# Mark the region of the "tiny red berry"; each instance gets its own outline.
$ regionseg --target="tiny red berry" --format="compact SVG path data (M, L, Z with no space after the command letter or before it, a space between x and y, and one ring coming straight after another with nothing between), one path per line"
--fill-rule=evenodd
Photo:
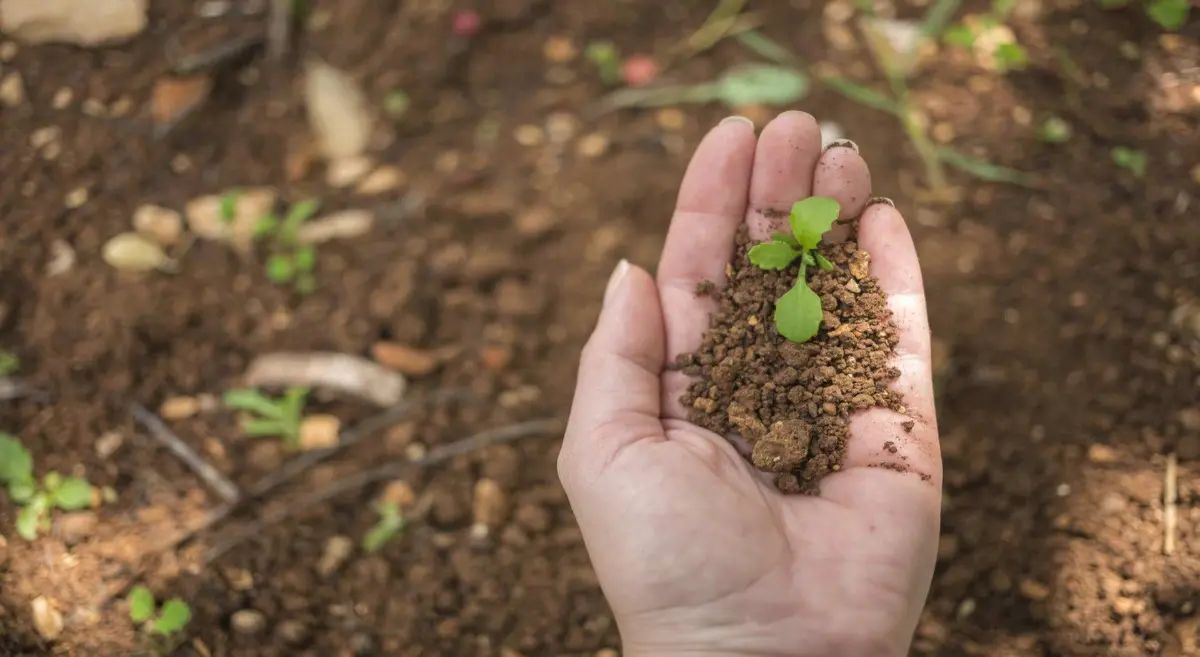
M457 36L468 38L476 36L480 32L482 24L482 20L478 12L473 10L460 10L455 12L452 22L452 27L453 33Z
M658 63L649 55L638 54L629 56L622 64L622 75L626 84L631 87L643 87L654 81L658 74Z

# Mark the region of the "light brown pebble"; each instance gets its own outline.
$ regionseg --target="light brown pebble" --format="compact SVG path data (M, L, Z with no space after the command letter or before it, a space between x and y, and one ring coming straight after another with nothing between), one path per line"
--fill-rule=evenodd
M543 52L545 59L553 63L560 64L568 62L574 59L578 54L578 48L569 37L561 36L553 36L546 40L543 46Z
M507 512L507 496L496 481L487 478L483 478L476 482L474 489L473 512L473 517L476 522L495 529L502 523Z
M656 123L662 128L669 131L677 131L682 129L686 124L686 115L680 110L676 108L661 108L656 114Z
M165 420L179 420L189 418L195 415L199 412L199 403L194 397L188 396L175 396L165 400L160 407L159 413Z
M546 120L545 129L551 143L560 144L566 143L574 137L578 130L580 122L577 117L567 112L556 112L549 115Z
M41 637L47 640L54 640L62 634L64 627L64 621L61 613L46 596L38 596L31 602L31 612L34 628Z
M149 204L143 204L136 209L133 216L132 225L136 231L152 239L161 245L167 246L177 244L183 232L183 219L181 213L170 208Z
M317 565L317 570L320 575L327 576L340 569L350 556L354 548L354 540L346 536L336 535L327 539L320 560Z
M19 46L15 43L10 41L0 44L0 61L5 62L10 62L15 58L19 51Z
M356 187L356 193L364 195L376 195L393 191L403 186L406 181L405 173L395 166L383 166L368 174Z
M328 186L338 189L348 187L362 179L374 168L374 162L371 158L361 155L357 155L334 160L327 166L325 181Z
M608 136L602 133L591 133L581 138L576 147L576 152L580 155L587 158L594 158L602 156L608 151L610 144L610 140Z
M952 141L956 136L956 131L953 125L948 123L943 122L935 125L932 130L931 134L934 140L944 144Z
M35 149L40 150L60 140L61 136L61 129L57 126L46 126L36 130L30 134L29 140L30 146Z
M25 89L23 81L18 72L13 72L4 77L0 82L0 104L9 107L16 107L22 104L25 99Z
M266 626L266 619L263 613L252 609L243 609L234 613L231 618L231 626L235 633L247 636L255 635L261 632Z
M1093 444L1088 447L1087 457L1089 461L1099 464L1105 464L1117 462L1117 454L1113 448L1107 445Z
M336 416L328 414L316 414L307 417L301 422L299 440L301 449L306 451L331 448L338 444L340 425L340 421Z
M52 107L57 110L61 110L67 108L72 102L74 95L73 90L68 87L64 87L57 90L52 100Z
M545 135L542 129L535 125L527 125L518 126L515 130L513 134L516 141L523 146L530 147L541 145L544 141Z
M87 203L89 197L89 193L86 187L78 187L69 192L64 199L64 205L69 209L78 209Z
M412 508L416 501L416 495L410 484L403 480L394 480L387 485L380 496L380 501L386 504L394 504L401 510L407 510Z
M1019 584L1019 590L1022 596L1033 601L1039 601L1044 600L1049 597L1051 592L1049 587L1035 580L1029 579L1024 579Z
M104 117L107 111L107 110L103 103L97 99L93 98L87 98L82 103L81 109L85 115L95 118Z

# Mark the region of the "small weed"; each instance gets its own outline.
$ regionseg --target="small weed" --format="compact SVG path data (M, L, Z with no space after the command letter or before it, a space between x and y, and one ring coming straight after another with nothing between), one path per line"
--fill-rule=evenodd
M1117 146L1112 149L1111 154L1114 163L1121 167L1130 171L1138 178L1142 178L1146 173L1148 166L1148 160L1146 154L1142 151L1123 146Z
M602 81L608 85L616 85L622 81L622 60L616 45L609 41L595 41L588 44L585 53L586 58L595 66Z
M17 373L20 369L21 364L18 356L10 351L0 350L0 376L7 376Z
M266 271L268 278L274 283L283 285L292 284L300 294L309 294L316 289L315 269L316 263L316 247L299 242L299 231L302 224L315 215L320 206L318 201L309 199L293 204L281 221L274 213L260 219L255 228L254 237L259 240L270 239L272 243L272 251L267 260Z
M408 111L411 106L411 99L407 93L402 90L397 89L390 92L383 99L382 107L385 113L392 119L399 119Z
M159 638L163 645L159 646L161 654L169 654L180 638L191 619L191 608L187 603L177 598L165 601L160 607L152 593L145 586L139 586L132 589L127 599L131 621L140 626L145 626L145 630L148 634Z
M0 482L4 485L11 500L22 507L16 521L17 533L28 541L36 540L38 533L50 530L50 511L55 508L67 511L81 510L92 505L93 487L84 479L77 477L65 477L54 471L47 473L39 484L34 476L32 455L14 436L0 433Z
M804 343L817 334L823 315L820 297L807 286L807 268L815 265L830 271L834 266L816 249L822 237L830 229L840 213L840 206L836 200L823 197L812 197L793 204L788 220L792 233L775 232L771 241L758 244L750 249L748 256L752 263L764 270L783 270L799 259L799 272L796 284L776 301L774 318L778 332L792 342Z
M226 224L231 224L236 220L238 197L237 192L231 190L223 193L220 197L220 205L219 216L222 222Z
M402 531L405 525L405 521L397 503L392 502L376 503L375 508L380 517L377 523L362 537L362 548L369 553L376 552L393 539Z
M245 421L241 428L246 435L254 437L272 436L279 437L289 448L296 449L300 448L300 427L303 420L303 411L309 389L302 387L294 387L286 391L281 397L272 398L256 389L236 389L228 391L224 394L224 404L233 409L245 411L255 416Z
M966 49L973 49L980 38L999 29L1012 11L1014 4L1013 0L993 0L990 12L947 27L941 34L941 39L945 44ZM1002 74L1012 71L1025 69L1029 63L1028 52L1016 41L997 43L991 53L992 61L997 71Z
M1042 121L1037 130L1037 135L1039 139L1045 142L1053 144L1060 144L1069 141L1073 133L1073 129L1071 125L1061 118L1057 116L1049 116Z
M1186 24L1190 15L1191 5L1190 0L1147 0L1142 3L1144 13L1161 27L1169 31L1178 31ZM1105 9L1114 9L1128 6L1132 0L1099 0L1100 6Z

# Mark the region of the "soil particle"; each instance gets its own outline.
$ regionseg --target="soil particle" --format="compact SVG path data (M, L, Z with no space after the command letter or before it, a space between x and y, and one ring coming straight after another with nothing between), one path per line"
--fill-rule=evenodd
M749 264L746 254L752 244L745 226L740 230L730 270L730 284L718 295L719 308L697 352L679 356L675 365L696 379L681 398L694 423L726 436L737 434L753 448L751 460L757 468L780 475L775 484L782 491L817 495L821 478L840 469L848 433L848 420L853 412L874 407L902 409L901 396L888 386L900 373L889 364L898 338L883 291L865 269L870 257L853 242L822 245L822 253L836 266L832 271L817 270L810 274L809 285L821 298L825 316L822 332L804 345L785 340L765 318L773 317L775 300L789 289L798 274L796 267L780 272L767 272Z

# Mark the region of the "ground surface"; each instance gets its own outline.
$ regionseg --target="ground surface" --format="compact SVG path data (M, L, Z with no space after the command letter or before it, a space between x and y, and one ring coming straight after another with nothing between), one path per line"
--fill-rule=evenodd
M206 568L194 564L218 536L205 533L182 555L152 552L167 531L217 505L202 483L133 423L130 403L156 408L169 396L216 394L234 385L253 355L279 349L324 349L363 354L381 337L418 346L462 348L440 371L413 381L413 394L465 386L485 401L442 405L312 473L305 490L380 462L516 420L566 415L579 348L592 328L606 276L620 256L653 267L683 167L699 137L726 112L715 106L584 115L603 89L583 59L551 65L543 48L550 37L611 38L626 52L667 48L703 22L707 3L506 0L486 5L491 27L465 48L447 41L444 2L315 1L324 22L298 44L355 74L376 103L395 87L409 92L413 108L394 125L383 159L402 167L421 207L359 239L322 248L317 292L297 298L217 244L196 243L178 275L122 276L100 261L99 248L146 201L181 209L188 199L238 185L277 184L289 198L316 192L332 209L361 202L324 189L319 170L291 184L282 166L290 138L305 131L297 68L263 67L164 139L153 141L139 112L170 53L260 28L261 18L202 19L185 3L153 2L151 28L129 45L105 50L21 46L2 67L22 74L28 98L0 115L0 346L19 353L28 382L55 395L52 403L0 401L0 428L21 436L42 470L76 471L119 494L81 544L66 549L61 531L30 545L12 535L14 508L0 503L0 653L12 655L124 655L136 640L122 604L102 604L136 570L157 594L189 600L197 612L181 655L594 655L619 643L555 473L556 437L542 436L464 457L413 476L409 483L430 509L378 555L355 553L328 577L317 569L332 536L359 537L374 521L371 486L262 531ZM918 200L919 166L892 119L819 89L801 107L844 126L872 167L876 193L892 196L913 225L925 272L937 351L947 495L939 567L913 652L946 655L1177 655L1195 651L1200 599L1200 467L1200 341L1196 146L1200 141L1197 24L1168 37L1132 9L1107 14L1090 3L1060 2L1013 22L1032 55L1031 70L1000 77L955 56L938 57L919 77L914 89L940 140L1037 174L1038 191L954 177L965 193L955 205ZM865 82L877 82L862 46L840 39L822 2L761 3L767 33L805 57ZM238 438L231 415L219 410L172 423L172 428L243 486L279 466L285 456L276 444ZM472 489L480 476L495 480L509 503L502 524L486 538L472 537ZM567 143L518 144L513 132L561 112L585 117ZM729 41L675 69L680 80L706 80L750 54ZM1174 555L1163 555L1165 454L1179 456L1178 530ZM62 610L68 627L56 643L42 642L31 628L30 601L42 594ZM1071 142L1053 147L1035 139L1035 119L1052 110L1076 126ZM1149 153L1148 175L1141 179L1111 163L1110 149L1119 144ZM50 161L29 142L36 130L59 126L62 152ZM59 239L77 252L75 267L54 277L45 274ZM320 402L349 425L372 413L364 404ZM610 147L599 157L577 154L580 135L607 135ZM1052 47L1068 51L1079 75L1063 74ZM122 445L102 457L96 441L116 433ZM245 628L243 609L263 614L257 633ZM66 197L84 186L87 201L71 210ZM55 96L66 87L73 98L58 110Z

